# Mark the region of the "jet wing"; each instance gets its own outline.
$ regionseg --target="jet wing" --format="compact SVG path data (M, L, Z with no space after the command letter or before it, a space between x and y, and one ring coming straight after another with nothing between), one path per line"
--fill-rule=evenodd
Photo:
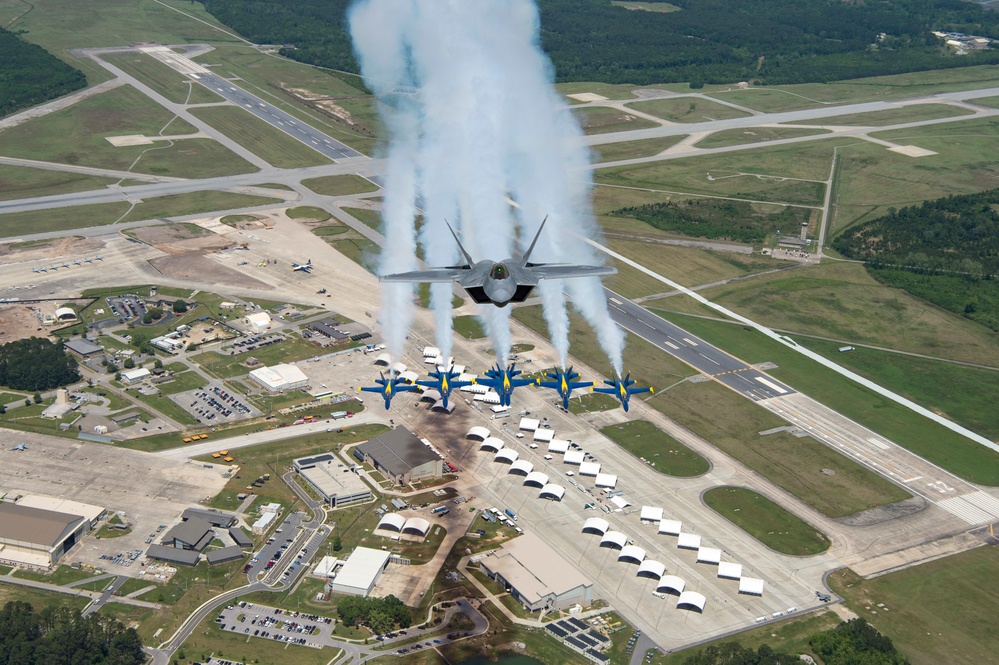
M468 274L468 269L450 268L440 268L421 271L414 271L380 276L379 281L384 282L418 283L443 282L450 282L457 281L462 277Z
M593 266L577 265L555 264L537 264L528 266L528 268L538 279L554 279L573 278L591 276L603 276L617 274L617 269L609 266Z

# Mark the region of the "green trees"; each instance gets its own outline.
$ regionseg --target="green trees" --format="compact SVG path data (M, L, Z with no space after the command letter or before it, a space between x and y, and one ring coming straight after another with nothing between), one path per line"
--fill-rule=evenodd
M345 597L339 600L337 605L338 615L341 621L346 625L352 626L367 625L375 634L380 634L390 631L396 624L401 628L408 628L411 624L411 616L409 608L393 595L382 598L377 598L354 596Z
M712 199L691 199L623 208L613 211L613 215L635 218L661 230L689 236L713 239L728 239L739 242L760 243L768 236L778 231L784 234L797 235L802 222L808 221L811 212L807 209L786 207L775 213L758 213L749 202Z
M812 636L809 643L812 648L823 660L828 665L908 665L908 660L896 651L891 639L882 635L862 618L856 618L840 624L835 628Z
M54 343L45 339L32 337L19 340L0 346L0 384L19 390L30 391L45 391L72 383L80 379L76 360L64 352L61 343Z
M14 33L0 27L0 62L4 63L0 71L0 117L42 103L86 86L86 77L82 72L71 67L38 46L22 40Z
M993 49L957 57L929 32L935 28L999 38L999 16L977 5L949 0L895 0L891 3L827 2L801 0L669 0L681 10L667 13L628 10L605 0L538 0L541 25L541 45L553 62L557 80L644 84L690 81L695 88L707 84L754 80L766 84L818 82L999 62L999 52ZM358 73L344 15L351 0L201 0L210 13L257 43L284 44L282 55L339 72ZM356 86L362 85L355 79L344 78Z
M10 601L0 609L0 665L47 665L51 663L86 663L92 665L139 665L145 661L140 639L135 630L112 618L97 614L84 618L77 611L66 607L46 608L37 614L31 604L21 601Z
M999 203L999 188L970 195L951 196L896 210L891 208L886 215L846 230L832 242L832 247L848 258L863 260L874 277L884 284L902 289L999 332L999 213L994 209Z
M173 312L179 314L187 312L188 308L188 304L183 300L178 299L174 302L172 306Z

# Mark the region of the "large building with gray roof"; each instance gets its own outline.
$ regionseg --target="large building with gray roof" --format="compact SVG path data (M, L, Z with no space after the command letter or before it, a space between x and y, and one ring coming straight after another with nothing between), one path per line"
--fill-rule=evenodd
M93 522L90 513L94 511L99 515L104 510L97 507L86 506L89 510L55 510L16 503L2 502L0 506L0 562L41 567L49 567L81 540L91 529Z
M294 469L318 492L322 495L329 506L335 508L370 500L373 496L370 487L361 477L354 465L344 463L332 453L324 453L319 455L295 459L293 463Z
M443 459L438 452L405 427L398 427L355 447L353 453L358 460L372 465L384 476L396 485L403 485L425 478L439 478L443 473Z
M576 604L589 605L592 601L592 582L533 533L528 532L503 544L498 550L480 560L480 566L488 576L510 590L510 594L529 611L565 609Z

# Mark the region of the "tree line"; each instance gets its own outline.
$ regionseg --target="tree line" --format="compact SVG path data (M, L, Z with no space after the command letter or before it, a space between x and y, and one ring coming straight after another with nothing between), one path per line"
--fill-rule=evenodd
M85 618L76 610L65 607L48 607L37 613L31 604L21 601L9 601L0 610L0 665L140 665L146 661L139 636L134 628L126 628L119 620L96 613Z
M0 346L0 385L23 391L45 391L79 381L80 376L75 358L65 353L61 342L54 343L44 338L32 337L11 342Z
M999 331L999 211L999 188L968 195L954 195L899 209L890 208L887 214L846 230L832 242L832 248L848 258L865 261L872 275L886 285L903 289L919 297Z
M553 62L557 80L645 84L688 81L695 85L751 80L761 84L820 82L999 62L999 49L955 56L931 31L937 29L999 38L999 15L965 0L901 0L873 3L849 3L833 0L669 0L681 10L667 13L628 10L605 0L538 0L542 47ZM359 72L350 41L345 13L351 0L200 0L213 16L257 43L288 45L281 53L302 62L351 73Z
M908 665L908 660L896 650L891 640L882 635L861 617L840 624L833 629L815 634L809 639L809 645L826 665ZM777 651L765 644L757 649L745 648L738 642L729 642L716 646L711 646L684 660L684 665L793 665L801 662L799 655Z
M0 73L0 117L31 107L87 86L86 77L83 73L60 60L39 46L22 40L13 32L0 28Z
M710 239L725 239L739 242L760 244L770 235L778 233L795 237L799 234L801 223L810 220L811 210L786 206L774 213L758 212L749 202L714 199L688 199L621 208L612 212L612 215L637 219L663 231L694 237Z

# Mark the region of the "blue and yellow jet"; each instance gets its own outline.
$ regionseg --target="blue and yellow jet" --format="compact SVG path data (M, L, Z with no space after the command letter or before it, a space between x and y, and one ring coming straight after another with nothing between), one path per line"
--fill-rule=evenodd
M378 386L358 387L357 391L374 392L381 394L384 400L386 410L390 408L390 403L396 393L415 390L418 386L406 382L406 380L391 373L389 378L385 378L383 373L380 373L381 378L374 380Z
M453 366L443 371L440 367L435 371L427 373L434 380L417 380L416 384L422 386L432 388L438 391L441 396L443 408L447 409L449 396L453 389L473 384L476 381L460 381L454 380L461 374L453 370Z
M546 381L537 380L537 385L548 388L555 389L563 399L563 406L567 411L569 407L569 400L574 389L585 388L594 386L592 382L586 382L574 381L580 377L578 373L574 372L572 367L566 370L555 368L550 372L546 372L546 377L554 380Z
M498 362L495 368L491 368L485 372L485 376L477 379L476 383L493 389L499 396L501 406L510 406L512 394L515 388L533 383L531 379L520 379L514 378L523 372L515 369L515 362L504 370Z
M591 389L594 392L608 394L615 396L621 402L626 413L629 409L629 401L631 395L648 392L654 393L653 387L634 388L630 387L636 382L630 379L630 371L623 380L619 378L613 381L605 380L604 382L608 387L600 387Z

